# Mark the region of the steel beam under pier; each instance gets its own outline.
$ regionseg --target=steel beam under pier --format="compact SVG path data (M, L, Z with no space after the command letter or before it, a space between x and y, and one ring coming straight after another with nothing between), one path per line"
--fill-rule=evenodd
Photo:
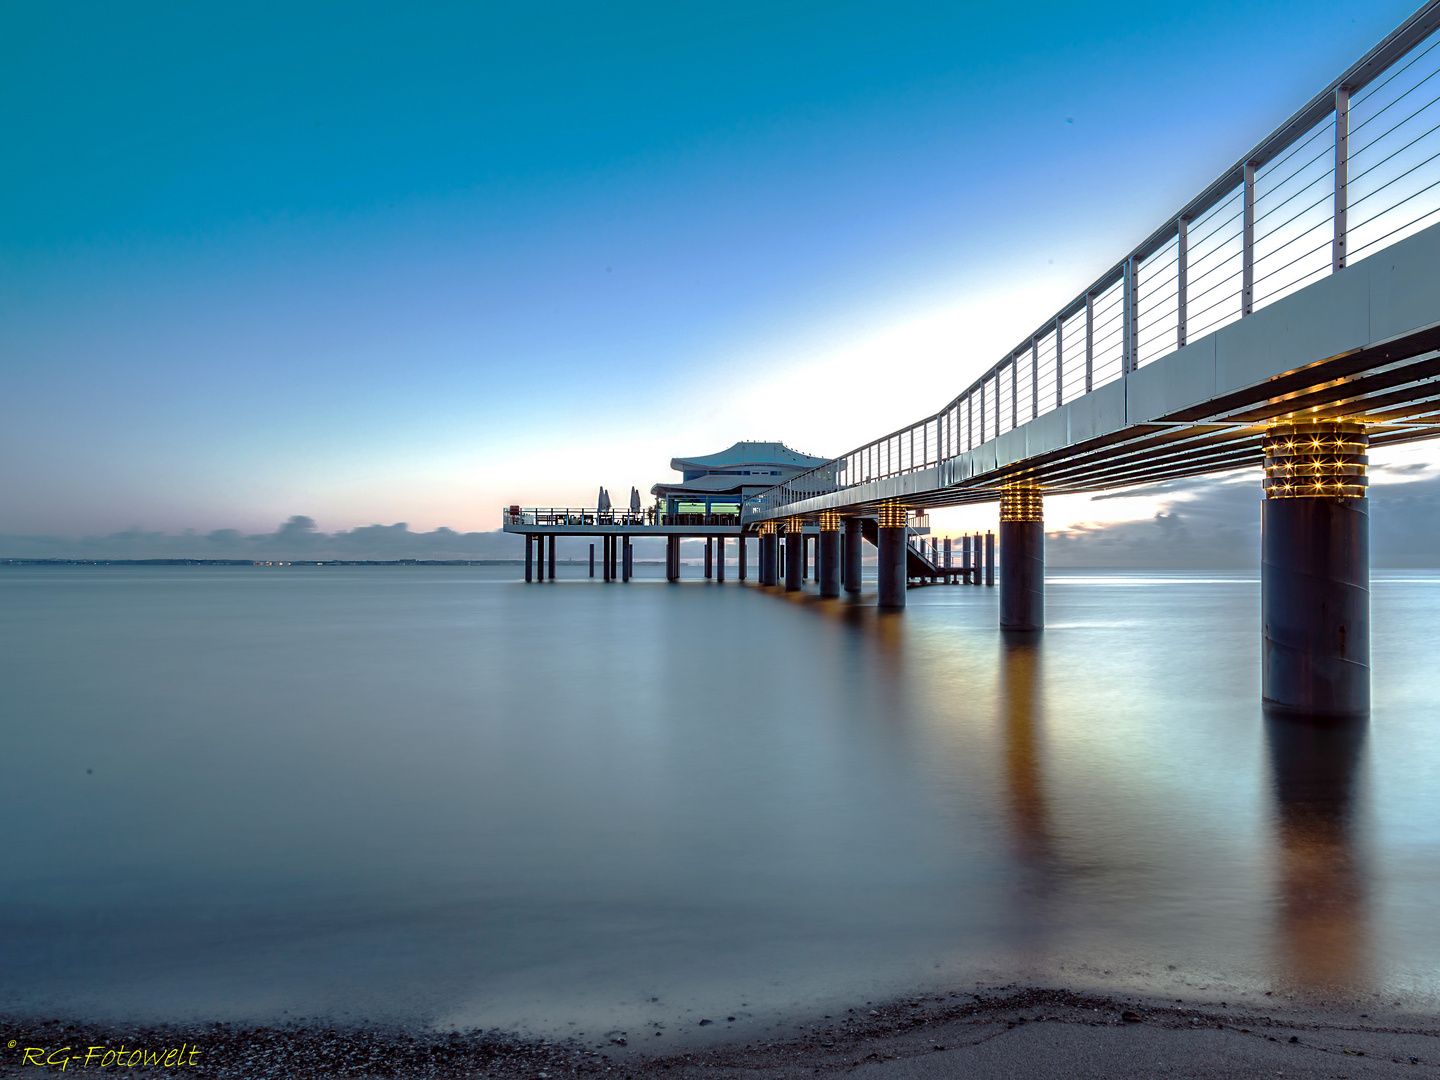
M1031 485L1015 484L1002 491L1000 506L1000 626L1002 630L1029 631L1042 629L1044 625L1044 536L1042 496L1038 488Z
M877 536L878 542L879 608L903 608L906 604L907 572L907 509L893 502L880 506Z
M786 525L785 540L786 544L785 559L785 591L799 591L802 587L803 550L804 538L801 519L790 519Z
M1365 474L1369 439L1362 424L1345 422L1276 424L1265 435L1265 498L1262 503L1262 689L1265 705L1278 711L1329 717L1363 715L1370 709L1368 515Z

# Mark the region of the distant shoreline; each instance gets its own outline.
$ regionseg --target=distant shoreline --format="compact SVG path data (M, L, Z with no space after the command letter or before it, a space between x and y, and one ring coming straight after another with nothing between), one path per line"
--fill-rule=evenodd
M469 566L524 565L524 559L425 560L421 559L373 560L329 559L318 560L296 559L279 560L172 558L138 559L26 558L0 558L0 566L31 565L123 566L416 566ZM582 559L556 560L556 565L571 566L588 565L588 560ZM664 560L635 560L635 565L660 565Z

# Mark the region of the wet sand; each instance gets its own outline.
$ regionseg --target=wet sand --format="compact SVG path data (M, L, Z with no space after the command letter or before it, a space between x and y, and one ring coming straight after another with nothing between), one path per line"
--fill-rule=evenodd
M129 1074L242 1078L470 1078L556 1080L571 1076L631 1078L853 1076L867 1080L925 1080L929 1078L1133 1078L1164 1076L1208 1078L1433 1076L1440 1072L1440 1022L1400 1013L1360 1015L1355 1007L1277 999L1273 1012L1233 1011L1226 1002L1200 1006L1150 999L1095 996L1050 989L1011 990L981 994L956 992L869 1006L814 1019L786 1037L758 1039L718 1017L691 1031L634 1031L566 1041L527 1040L496 1031L450 1032L368 1026L334 1027L312 1021L267 1027L221 1024L147 1027L4 1018L0 1078L99 1073L121 1065ZM164 1054L179 1050L166 1068Z

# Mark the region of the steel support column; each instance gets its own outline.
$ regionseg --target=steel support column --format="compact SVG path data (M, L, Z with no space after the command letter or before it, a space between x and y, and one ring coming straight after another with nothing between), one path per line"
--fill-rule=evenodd
M995 535L991 532L987 532L984 538L985 586L994 586L995 582Z
M528 534L525 537L525 581L530 584L533 580L533 570L532 541L534 538Z
M1002 630L1032 631L1044 627L1044 536L1042 496L1038 487L1031 484L1014 484L1002 491L1000 507L1000 626Z
M884 608L902 608L906 605L907 555L906 507L889 502L880 507L878 527L879 573L879 607Z
M595 546L592 542L589 546L589 577L592 578L595 576Z
M1369 439L1362 424L1339 422L1276 424L1265 434L1265 498L1262 503L1262 691L1265 704L1275 710L1317 716L1362 716L1370 708L1368 510L1366 470Z
M737 576L738 580L742 582L747 580L747 563L748 543L747 539L742 532L738 540L738 559Z
M821 597L838 597L841 591L840 572L840 549L841 523L839 514L833 510L820 513L817 546L817 577Z
M796 591L802 589L803 541L802 521L797 518L787 520L785 535L786 548L785 555L785 591Z
M859 594L862 588L862 564L863 524L861 518L847 516L844 520L843 545L843 586L846 593Z
M706 536L705 541L703 576L707 581L713 577L713 537Z
M778 545L774 522L767 522L761 525L759 535L759 581L762 586L775 586L777 579Z
M726 540L724 536L716 537L716 579L718 583L723 583L725 579L725 556Z
M556 563L556 536L552 533L548 539L548 578L553 581L555 577Z

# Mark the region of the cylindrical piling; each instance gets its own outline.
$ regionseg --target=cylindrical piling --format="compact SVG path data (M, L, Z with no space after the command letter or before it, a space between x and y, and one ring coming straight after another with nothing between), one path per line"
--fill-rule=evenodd
M1004 630L1032 631L1044 627L1044 536L1042 495L1037 485L1018 483L1006 487L1002 492L1000 506L1000 627Z
M857 517L844 518L843 547L844 568L843 573L843 587L847 593L858 594L862 587L862 566L863 520Z
M817 541L817 577L821 596L829 598L838 597L840 593L840 548L841 526L839 514L833 511L824 511L819 516L819 533Z
M762 586L775 586L777 578L778 549L775 523L767 521L761 524L759 531L759 581Z
M629 536L622 537L622 582L628 582L632 576L633 564L633 555Z
M879 509L878 540L879 607L897 609L906 605L907 560L907 511L904 506L893 503L885 503Z
M985 586L995 586L995 537L993 533L987 531L984 537L984 560Z
M1318 716L1364 715L1370 708L1368 517L1367 479L1368 437L1362 424L1341 422L1299 422L1274 425L1265 435L1265 497L1262 503L1262 688L1264 703L1273 710Z
M747 567L748 541L743 532L738 539L738 561L737 576L739 581L743 582L747 580Z
M725 579L725 556L726 540L724 536L716 537L716 579L717 583L723 583Z
M803 541L802 521L798 518L791 518L786 521L785 539L786 543L785 560L785 591L794 591L802 589Z
M548 540L548 577L553 581L555 577L556 563L556 536L552 533Z
M527 534L525 538L525 580L528 584L533 581L533 568L532 545L533 537Z
M713 538L708 536L705 539L703 576L707 581L713 577Z
M592 542L589 546L589 577L592 578L595 576L595 546Z

